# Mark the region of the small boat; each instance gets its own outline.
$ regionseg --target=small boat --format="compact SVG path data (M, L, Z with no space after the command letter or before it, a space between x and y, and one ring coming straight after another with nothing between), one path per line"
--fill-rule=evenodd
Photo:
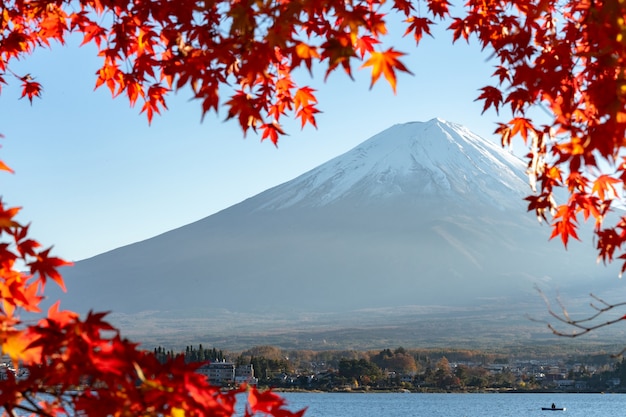
M545 411L565 411L566 409L567 408L550 407L542 407L542 410Z

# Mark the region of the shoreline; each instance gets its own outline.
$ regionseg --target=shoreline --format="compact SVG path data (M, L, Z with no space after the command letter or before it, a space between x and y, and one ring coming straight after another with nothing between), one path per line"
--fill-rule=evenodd
M452 390L448 391L444 390L418 389L411 390L407 389L387 389L365 388L362 389L340 388L329 390L293 388L275 388L269 387L273 392L282 393L309 393L313 394L330 393L378 394L389 393L424 394L500 394L504 393L513 394L624 394L624 391L595 391L589 390L573 391L551 390L529 390L503 389L462 390Z

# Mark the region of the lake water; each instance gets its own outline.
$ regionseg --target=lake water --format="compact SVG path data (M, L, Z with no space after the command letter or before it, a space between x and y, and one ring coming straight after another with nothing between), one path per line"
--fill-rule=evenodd
M295 411L308 407L303 417L522 417L577 417L609 417L626 415L626 394L430 394L408 393L278 393L288 401L288 410ZM237 403L237 416L244 416L243 407L246 396L242 394ZM550 407L553 402L559 407L565 407L566 411L542 411L540 407ZM17 416L26 416L25 412L17 412Z
M582 417L601 416L606 417L626 415L626 394L471 394L431 394L409 393L280 393L288 402L288 408L293 411L308 407L304 417L401 417L405 416L436 417L488 417L519 416ZM550 407L552 403L567 409L563 412L559 411L542 411L540 407Z

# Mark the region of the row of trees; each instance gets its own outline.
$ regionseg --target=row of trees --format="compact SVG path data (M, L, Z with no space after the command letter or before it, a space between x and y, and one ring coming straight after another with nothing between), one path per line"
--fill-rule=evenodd
M341 360L336 374L336 378L332 378L331 384L335 386L347 385L357 387L396 388L419 389L454 390L496 388L509 388L514 386L515 378L511 372L490 373L487 369L480 367L470 367L463 364L453 369L445 356L434 364L427 364L425 368L420 367L420 371L406 373L399 371L391 371L387 368L381 368L375 363L364 359L356 360ZM313 379L308 386L314 386L320 382ZM328 384L325 380L321 383Z
M190 345L179 351L158 347L154 348L154 353L161 356L184 357L186 362L219 361L228 361L237 364L248 364L259 359L272 365L269 367L273 370L279 369L291 372L314 372L329 368L338 369L340 361L359 361L363 359L374 364L381 369L402 373L422 372L445 358L448 362L461 363L474 363L480 365L507 365L514 362L531 360L537 362L561 362L567 365L582 363L595 367L599 367L615 363L616 359L612 353L613 346L600 347L588 346L585 350L575 346L566 347L557 345L508 347L490 351L477 349L443 348L406 348L401 346L393 349L389 348L373 351L341 350L327 350L319 351L303 349L284 349L276 346L262 345L253 347L242 352L233 352L215 348L204 348L201 343L196 347ZM204 359L200 360L200 352L204 352Z
M190 363L210 361L223 361L225 357L223 350L218 350L214 347L210 349L206 348L206 349L200 344L197 349L190 345L186 347L184 352L176 352L172 349L168 350L160 346L154 348L154 354L157 359L158 360L163 363L179 356L183 356L185 363Z
M271 346L258 346L241 353L229 353L214 349L205 349L206 353L217 352L216 360L234 362L235 366L252 364L260 386L273 387L328 390L351 388L431 390L439 391L446 390L459 391L497 389L542 390L551 387L549 378L568 379L583 382L586 389L601 391L607 389L609 380L617 378L626 385L626 360L618 361L608 353L600 352L581 354L561 351L557 349L535 352L514 352L498 353L475 350L386 348L379 351L287 351ZM539 373L546 373L555 365L568 371L557 376L540 377ZM176 354L188 359L195 357L190 353L201 351L188 345L184 351ZM513 363L544 363L513 372L519 366ZM163 354L164 350L158 348L154 351Z
M478 364L457 364L451 366L450 361L444 356L434 362L429 359L417 362L417 371L405 372L399 368L381 368L375 361L376 355L370 354L368 359L339 359L336 367L330 367L327 371L314 374L306 371L294 372L290 378L277 378L284 369L276 369L272 376L266 374L258 380L260 384L277 387L322 390L363 389L406 389L414 391L480 391L489 389L530 391L561 390L579 391L584 390L597 392L609 390L624 392L626 388L626 359L616 361L606 354L596 358L587 357L588 363L584 366L571 367L566 374L560 374L554 379L554 375L544 375L539 372L513 370L510 364L494 367ZM559 386L556 381L565 379L572 381L566 386Z

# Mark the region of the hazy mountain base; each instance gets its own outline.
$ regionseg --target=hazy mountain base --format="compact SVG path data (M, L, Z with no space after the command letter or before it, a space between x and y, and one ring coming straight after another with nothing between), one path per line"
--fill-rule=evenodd
M149 348L157 346L179 349L199 343L233 351L239 351L261 345L272 345L283 349L318 350L367 350L401 346L415 348L513 349L521 347L536 348L558 345L562 348L596 351L608 347L609 351L619 352L626 338L624 326L615 325L574 339L554 336L547 326L549 315L545 304L536 303L531 310L528 304L510 304L503 300L492 300L481 307L410 306L394 308L368 309L337 313L252 314L215 310L197 311L190 315L186 312L146 312L139 314L111 314L110 319L123 330L125 335ZM584 297L577 299L568 299L568 307L577 312L579 317L586 317L592 311L584 308L590 300Z

